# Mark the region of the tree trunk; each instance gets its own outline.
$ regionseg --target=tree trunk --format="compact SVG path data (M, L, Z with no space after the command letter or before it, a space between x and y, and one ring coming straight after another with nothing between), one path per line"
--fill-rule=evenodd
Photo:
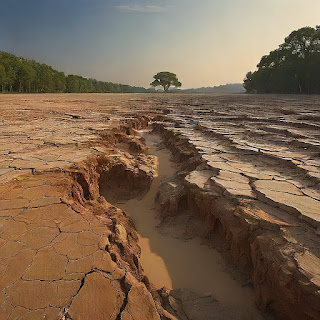
M297 81L297 85L299 90L300 95L302 92L302 88L301 84L299 80L299 78L297 74L294 75Z

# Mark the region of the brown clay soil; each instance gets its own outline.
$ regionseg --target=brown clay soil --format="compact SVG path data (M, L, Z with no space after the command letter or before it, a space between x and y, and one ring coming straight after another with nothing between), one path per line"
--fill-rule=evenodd
M319 233L320 211L320 105L318 96L208 95L180 95L45 94L41 95L0 95L0 319L221 319L320 319L320 248ZM160 144L154 145L152 138L147 138L148 150L140 129L152 130Z

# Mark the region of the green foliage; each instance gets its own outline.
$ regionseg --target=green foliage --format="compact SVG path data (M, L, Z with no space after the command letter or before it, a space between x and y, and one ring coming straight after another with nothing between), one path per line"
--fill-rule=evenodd
M145 88L99 81L94 79L89 79L76 75L71 75L67 76L62 72L60 72L45 64L42 64L35 61L18 57L6 52L0 51L0 91L5 92L14 92L45 93L59 93L63 92L82 93L129 93L148 92Z
M150 85L154 87L161 86L163 87L165 92L168 92L170 86L180 87L183 85L179 81L176 75L176 74L169 72L158 72L153 78L155 79Z
M3 92L6 81L6 70L4 65L2 64L0 64L0 84Z
M248 72L244 81L244 86L247 92L254 93L320 93L320 28L305 27L293 32L286 38L284 43L280 45L278 49L271 51L269 55L263 56L260 62L257 66L258 70L254 72Z

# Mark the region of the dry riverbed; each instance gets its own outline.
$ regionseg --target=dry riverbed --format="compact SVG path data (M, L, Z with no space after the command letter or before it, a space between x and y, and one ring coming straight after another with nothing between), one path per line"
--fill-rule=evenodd
M225 260L218 251L202 244L202 239L196 237L187 241L163 234L167 230L159 230L159 221L156 217L155 199L161 183L168 181L173 178L176 168L170 160L170 152L160 145L161 136L144 132L142 135L148 147L147 153L155 157L156 169L153 181L147 194L141 197L114 203L131 217L137 230L141 249L141 263L146 275L158 290L164 287L176 291L176 295L181 301L183 298L181 292L192 297L192 301L185 301L189 305L194 304L191 312L186 311L188 318L193 319L216 319L220 317L224 319L263 319L256 307L253 289L243 286L228 273ZM108 193L104 194L103 189L100 193L108 199ZM171 233L176 234L174 228Z
M272 317L282 319L318 319L320 315L319 211L320 205L320 104L317 96L179 95L44 94L40 95L2 95L0 101L0 319L123 319L211 319L261 319ZM139 135L140 129L152 129L158 136L146 135L147 147Z

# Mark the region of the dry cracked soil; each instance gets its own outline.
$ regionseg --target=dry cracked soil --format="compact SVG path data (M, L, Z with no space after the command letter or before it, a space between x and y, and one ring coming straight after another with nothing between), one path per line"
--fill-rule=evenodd
M320 319L320 104L318 96L136 94L67 94L1 95L0 108L0 319L110 319L119 320L180 319L255 319L251 316L227 308L210 293L199 295L184 288L170 288L155 286L145 273L140 257L139 236L131 216L116 206L118 199L141 199L148 191L157 173L157 157L149 153L141 132L147 130L158 135L161 148L169 149L175 168L174 173L162 181L154 192L159 232L166 236L184 241L200 238L203 246L217 250L230 267L229 272L240 285L253 288L255 305L260 309L259 317L267 319ZM203 269L202 277L213 278L210 269Z

